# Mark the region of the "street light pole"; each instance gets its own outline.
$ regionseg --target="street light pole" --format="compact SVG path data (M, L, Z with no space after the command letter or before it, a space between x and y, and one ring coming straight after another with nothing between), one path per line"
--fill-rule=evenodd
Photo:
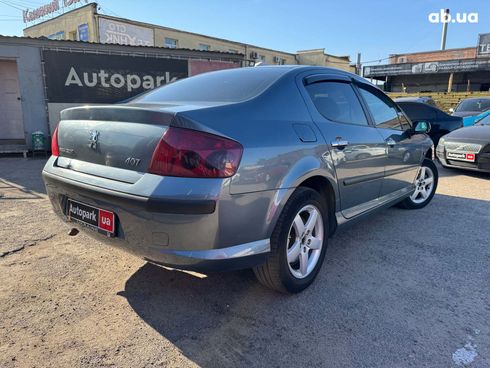
M449 15L450 11L449 9L445 9L444 16L441 20L443 23L442 34L441 41L441 45L440 49L445 51L446 45L447 29L449 21Z

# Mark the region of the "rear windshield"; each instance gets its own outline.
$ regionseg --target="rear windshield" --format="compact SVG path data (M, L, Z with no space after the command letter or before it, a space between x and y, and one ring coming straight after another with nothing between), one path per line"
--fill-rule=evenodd
M490 99L474 99L470 100L465 100L460 103L457 108L456 111L482 111L482 112L487 110L490 109Z
M281 68L272 68L250 67L206 73L180 80L175 82L158 88L135 98L132 102L143 103L176 102L188 101L189 102L237 102L247 100L261 93L288 70Z

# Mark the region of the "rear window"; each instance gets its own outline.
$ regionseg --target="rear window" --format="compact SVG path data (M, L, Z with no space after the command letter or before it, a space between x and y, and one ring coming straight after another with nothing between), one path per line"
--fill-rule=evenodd
M402 102L398 104L410 119L414 121L428 119L435 119L437 114L437 110L425 104L421 103L404 103Z
M288 70L280 68L265 68L257 67L255 68L244 68L205 73L192 77L180 80L158 88L135 98L132 102L144 103L175 102L189 101L192 102L237 102L247 100L260 94L266 89Z
M487 110L490 109L490 99L473 99L469 100L463 100L458 106L456 110L457 111L480 111L482 112Z

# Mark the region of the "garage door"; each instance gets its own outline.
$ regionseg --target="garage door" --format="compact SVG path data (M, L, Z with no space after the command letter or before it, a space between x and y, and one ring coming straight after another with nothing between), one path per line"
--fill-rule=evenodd
M0 140L25 140L23 123L18 78L17 65L15 61L4 61L0 60Z

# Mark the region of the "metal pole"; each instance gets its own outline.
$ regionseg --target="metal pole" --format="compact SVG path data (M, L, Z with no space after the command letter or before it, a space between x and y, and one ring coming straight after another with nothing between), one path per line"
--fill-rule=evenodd
M450 11L449 9L445 9L444 16L441 20L443 23L442 35L441 40L441 50L445 50L446 46L447 29L449 21L449 19L448 21Z
M357 53L356 72L360 77L362 73L361 68L361 53Z
M447 91L449 94L452 90L453 82L454 73L450 73L449 79L448 82L448 87Z

